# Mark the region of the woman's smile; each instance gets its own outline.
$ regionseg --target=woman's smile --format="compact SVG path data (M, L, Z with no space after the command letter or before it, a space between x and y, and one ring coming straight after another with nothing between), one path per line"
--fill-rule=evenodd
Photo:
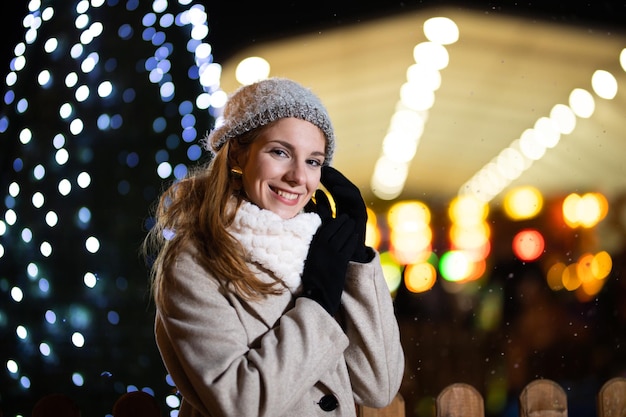
M276 193L280 197L289 201L293 201L297 199L298 198L300 194L290 192L271 187L269 188Z

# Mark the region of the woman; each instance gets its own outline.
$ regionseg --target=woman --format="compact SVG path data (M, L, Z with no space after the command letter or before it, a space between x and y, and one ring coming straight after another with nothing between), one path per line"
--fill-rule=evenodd
M204 142L214 154L209 165L170 187L161 198L154 225L146 243L156 244L157 256L153 268L153 294L157 306L155 332L161 356L182 397L179 416L293 417L302 416L355 416L355 403L380 408L391 402L399 388L403 373L404 359L390 295L385 283L377 252L365 246L366 209L357 187L329 165L335 149L335 137L326 109L312 92L289 79L273 78L240 88L228 99L222 122ZM327 197L318 187L321 181L335 200L337 217L333 217Z

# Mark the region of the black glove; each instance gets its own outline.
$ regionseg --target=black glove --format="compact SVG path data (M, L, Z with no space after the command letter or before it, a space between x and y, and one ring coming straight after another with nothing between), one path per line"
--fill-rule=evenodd
M373 251L365 245L367 217L366 207L358 187L337 170L329 166L323 166L321 176L321 182L331 194L335 202L337 216L344 214L354 220L355 224L355 231L357 238L357 242L356 249L349 259L357 262L364 263L370 262L374 256Z
M317 302L332 316L339 310L341 296L344 288L348 263L356 245L355 222L346 215L341 215L336 218L332 218L331 208L328 200L323 191L318 190L316 194L316 204L318 208L318 213L322 219L322 224L313 237L305 263L302 278L302 284L303 290L301 295Z

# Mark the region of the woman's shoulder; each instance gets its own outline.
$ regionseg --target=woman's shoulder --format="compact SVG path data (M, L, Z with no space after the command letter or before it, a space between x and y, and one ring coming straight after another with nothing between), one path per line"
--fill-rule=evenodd
M186 243L181 246L176 256L173 267L173 274L180 279L187 279L194 280L200 278L207 280L218 282L218 280L206 267L204 262L202 262L202 252L197 246L191 243Z

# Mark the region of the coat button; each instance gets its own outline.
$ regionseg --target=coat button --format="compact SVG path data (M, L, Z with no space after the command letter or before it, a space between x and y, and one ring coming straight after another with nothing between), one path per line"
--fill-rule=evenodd
M318 403L318 404L322 410L327 411L331 411L337 408L338 406L338 402L337 398L333 395L331 394L327 394L322 397Z

